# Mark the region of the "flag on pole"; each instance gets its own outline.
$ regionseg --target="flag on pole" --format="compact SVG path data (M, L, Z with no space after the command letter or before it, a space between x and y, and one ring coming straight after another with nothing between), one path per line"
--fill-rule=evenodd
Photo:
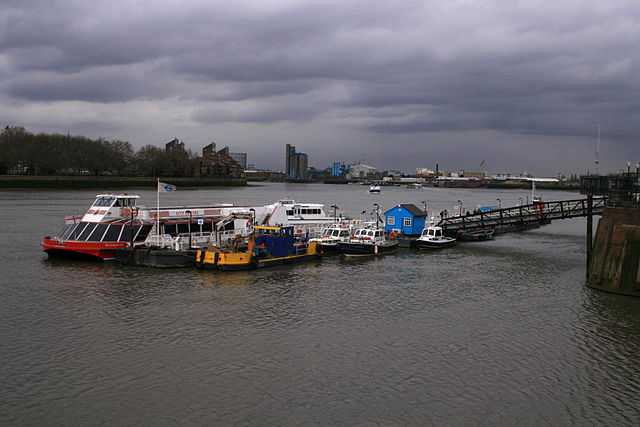
M173 192L177 191L177 190L176 186L170 184L164 183L158 181L158 191L161 192Z

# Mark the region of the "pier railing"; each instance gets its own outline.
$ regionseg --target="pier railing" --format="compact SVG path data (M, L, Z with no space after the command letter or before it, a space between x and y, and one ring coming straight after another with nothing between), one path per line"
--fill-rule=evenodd
M497 233L504 232L518 231L531 228L536 228L553 220L580 217L585 217L589 215L601 215L605 205L605 197L593 198L590 207L588 199L569 200L534 203L515 207L497 209L464 215L444 218L438 223L447 235L457 235L457 233L480 228L494 228Z

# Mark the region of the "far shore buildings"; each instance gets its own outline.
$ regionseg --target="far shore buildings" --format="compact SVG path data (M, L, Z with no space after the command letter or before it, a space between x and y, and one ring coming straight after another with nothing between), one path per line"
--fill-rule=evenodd
M296 147L286 143L286 167L285 171L288 179L295 180L304 180L308 179L308 154L296 152Z
M378 169L372 166L367 165L360 163L351 164L346 175L347 179L366 179L374 177L378 173Z
M234 178L244 176L245 167L237 161L227 147L217 150L215 141L202 148L202 156L190 159L190 170L194 177ZM177 150L185 151L184 144L176 138L165 145L165 151L170 152ZM246 167L246 161L247 157L246 153L233 153L237 157L243 159Z

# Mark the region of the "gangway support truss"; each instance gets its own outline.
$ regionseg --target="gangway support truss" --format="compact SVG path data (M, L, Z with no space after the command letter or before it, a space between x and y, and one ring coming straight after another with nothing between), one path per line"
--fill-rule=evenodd
M460 232L481 228L494 228L496 233L501 233L517 231L538 227L543 224L547 224L553 220L581 217L592 215L602 215L605 204L605 198L594 197L592 206L590 210L586 199L569 200L533 203L526 205L507 208L503 208L460 216L455 216L444 218L438 223L447 235L455 236Z

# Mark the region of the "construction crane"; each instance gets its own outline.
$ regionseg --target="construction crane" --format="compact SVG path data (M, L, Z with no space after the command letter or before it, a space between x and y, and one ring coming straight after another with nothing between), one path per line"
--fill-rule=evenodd
M481 172L481 169L485 163L485 159L484 161L483 159L478 167L476 172L479 173Z

